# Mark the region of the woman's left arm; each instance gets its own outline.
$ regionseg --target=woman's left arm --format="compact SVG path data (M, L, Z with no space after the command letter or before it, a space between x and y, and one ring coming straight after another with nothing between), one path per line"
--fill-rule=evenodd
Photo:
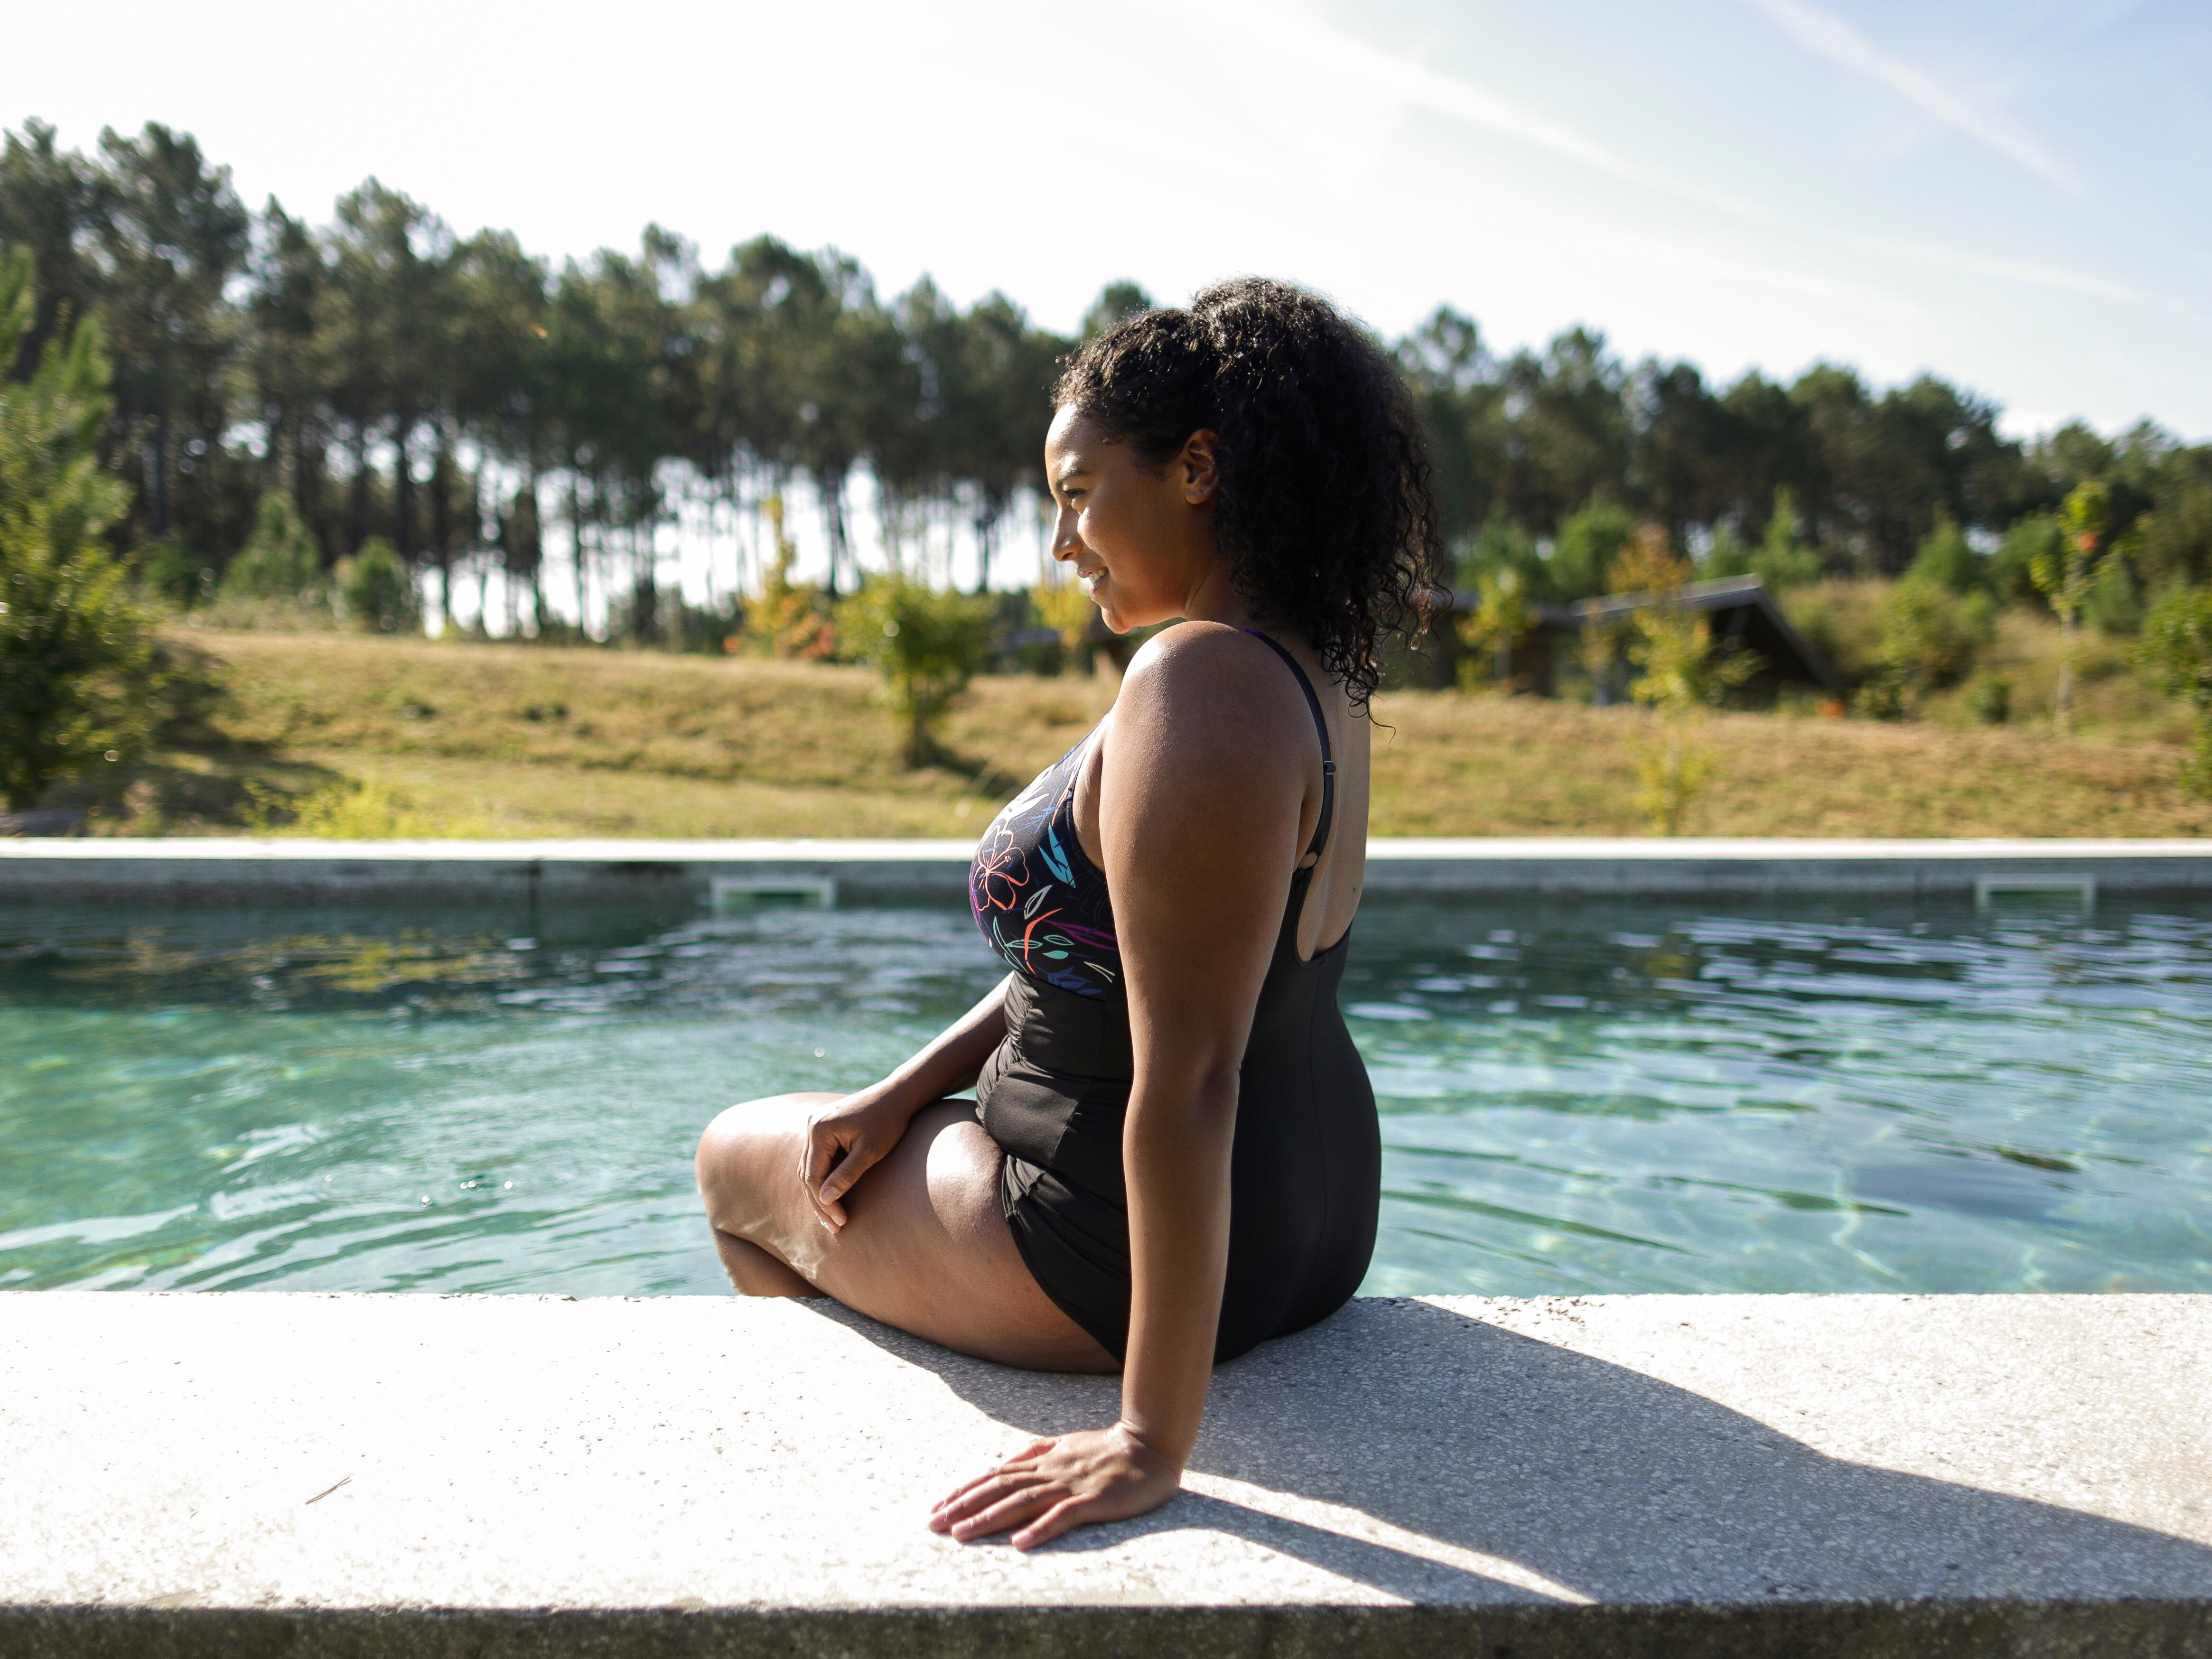
M1280 923L1297 848L1306 770L1296 760L1312 742L1303 708L1254 709L1247 653L1265 649L1223 627L1185 624L1148 646L1126 678L1103 755L1099 828L1128 997L1134 1067L1123 1141L1133 1292L1121 1420L1111 1428L1042 1440L945 1500L930 1524L963 1540L1013 1528L1016 1547L1031 1548L1077 1525L1142 1514L1173 1496L1197 1438L1210 1379L1226 1263L1238 1075L1255 1008Z

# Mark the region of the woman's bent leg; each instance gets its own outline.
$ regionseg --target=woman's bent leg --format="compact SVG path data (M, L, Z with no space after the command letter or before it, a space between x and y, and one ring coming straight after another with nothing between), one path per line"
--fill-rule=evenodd
M1118 1370L1113 1357L1045 1296L1021 1257L1000 1209L998 1185L1000 1155L963 1101L943 1101L917 1115L897 1146L866 1173L843 1200L848 1224L834 1234L821 1223L803 1189L799 1169L808 1115L836 1095L795 1094L749 1103L722 1113L702 1138L696 1164L699 1185L726 1270L740 1291L756 1295L829 1295L860 1312L960 1352L1031 1370L1101 1371Z

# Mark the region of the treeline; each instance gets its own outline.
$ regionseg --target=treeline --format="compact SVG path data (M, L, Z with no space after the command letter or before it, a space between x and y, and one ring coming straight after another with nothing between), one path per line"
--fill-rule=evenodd
M665 612L653 532L688 501L756 519L803 478L820 508L830 592L853 590L862 572L848 507L865 475L891 547L955 532L973 542L980 586L1037 476L1052 365L1074 342L1038 327L1000 294L960 309L926 279L887 301L854 259L757 237L710 268L676 234L648 227L639 250L553 265L501 231L458 237L428 208L370 179L316 226L272 202L253 213L191 138L153 124L135 137L105 132L92 155L60 149L52 127L30 121L0 155L0 254L27 248L35 263L40 312L10 370L20 379L76 318L98 317L116 368L106 458L133 494L110 537L153 584L185 603L210 588L252 538L295 536L324 570L380 541L413 573L501 568L526 599L524 629L548 627L547 541L577 554L568 578L622 598L621 626L651 638ZM1494 355L1472 320L1445 308L1395 347L1432 430L1445 527L1467 565L1524 563L1560 599L1596 591L1626 524L1654 524L1710 567L1870 576L1903 572L1932 535L1956 533L1985 558L2010 529L2047 516L2081 483L2102 484L2134 586L2148 592L2212 575L2212 446L2187 447L2148 422L2112 441L2078 422L2026 445L2000 434L1997 406L1934 377L1878 392L1850 368L1820 364L1785 386L1754 372L1718 388L1686 362L1626 363L1593 331L1572 329L1540 350ZM1112 285L1085 325L1095 328L1146 301L1132 285Z

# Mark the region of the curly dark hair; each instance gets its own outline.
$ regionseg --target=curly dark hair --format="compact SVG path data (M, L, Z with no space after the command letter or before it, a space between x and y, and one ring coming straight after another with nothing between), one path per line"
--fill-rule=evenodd
M1217 538L1232 560L1233 579L1257 617L1303 634L1361 708L1378 685L1382 636L1395 630L1417 637L1427 621L1427 597L1439 545L1429 461L1418 412L1397 370L1375 342L1324 300L1285 283L1247 277L1206 287L1184 309L1158 308L1131 315L1070 356L1054 390L1054 407L1073 407L1154 468L1165 465L1198 429L1218 434Z

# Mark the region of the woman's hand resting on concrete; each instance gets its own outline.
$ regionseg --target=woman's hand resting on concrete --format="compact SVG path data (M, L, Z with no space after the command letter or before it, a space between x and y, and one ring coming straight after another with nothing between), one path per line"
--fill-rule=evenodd
M1019 1453L940 1501L932 1512L929 1528L967 1542L1016 1528L1010 1540L1017 1549L1030 1550L1079 1525L1128 1518L1157 1509L1180 1490L1182 1464L1147 1447L1125 1423L1108 1430L1079 1431L1035 1441Z

